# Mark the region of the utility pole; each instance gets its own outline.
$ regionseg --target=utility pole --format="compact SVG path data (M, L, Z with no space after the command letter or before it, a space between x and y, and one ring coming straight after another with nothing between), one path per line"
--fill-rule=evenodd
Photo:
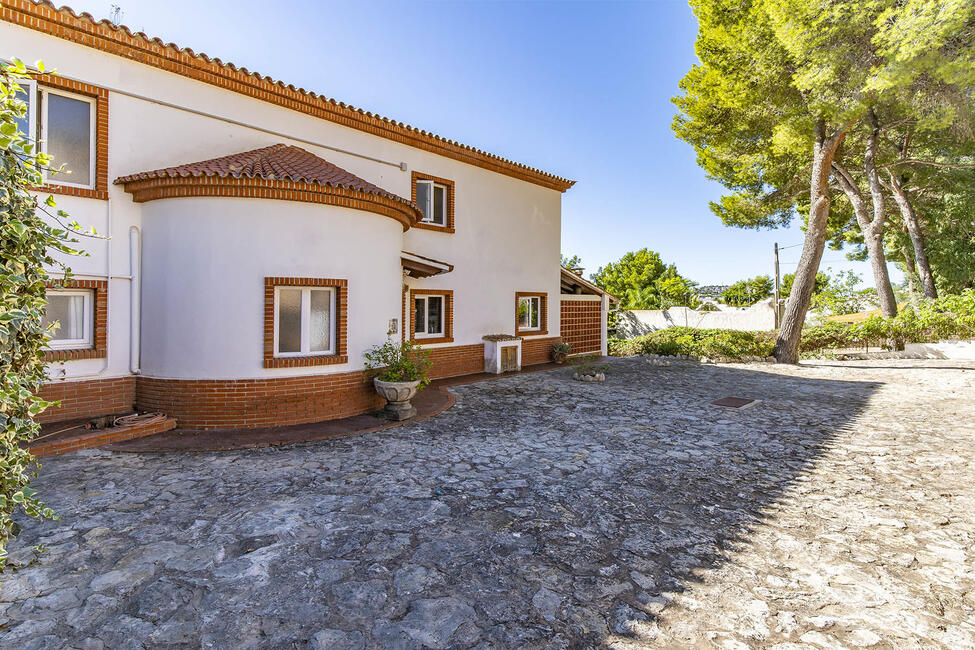
M779 247L777 241L774 244L774 262L775 272L774 295L774 319L775 329L778 330L780 326L780 280L779 257Z

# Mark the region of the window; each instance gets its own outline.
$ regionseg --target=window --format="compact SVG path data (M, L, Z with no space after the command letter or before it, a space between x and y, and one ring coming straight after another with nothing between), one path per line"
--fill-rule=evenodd
M46 87L39 87L35 82L19 82L25 93L17 95L28 105L27 116L17 120L19 129L31 140L40 143L40 150L51 155L53 159L52 164L56 169L63 166L64 172L46 172L46 181L59 185L94 189L96 173L95 153L96 149L96 98L80 95Z
M89 348L93 346L93 319L92 315L93 299L93 292L82 290L60 290L58 291L48 291L47 298L48 303L43 321L44 328L53 328L52 337L48 344L51 349Z
M447 205L448 189L445 185L429 180L418 180L416 186L416 202L424 216L422 222L428 224L444 227L447 225Z
M422 215L421 221L414 226L421 229L433 229L448 233L454 233L454 181L429 175L414 171L412 175L412 198Z
M541 296L528 296L518 298L518 330L537 330L541 329L540 321L541 303Z
M444 307L445 297L437 295L421 296L414 297L414 312L413 329L415 338L430 337L439 337L444 335L444 318L445 312Z
M325 355L335 353L335 292L333 288L319 288L282 286L275 289L274 319L274 357Z
M49 173L48 180L63 185L92 188L94 184L95 168L95 99L51 89L41 88L41 149L52 156L55 169L63 166L65 172Z

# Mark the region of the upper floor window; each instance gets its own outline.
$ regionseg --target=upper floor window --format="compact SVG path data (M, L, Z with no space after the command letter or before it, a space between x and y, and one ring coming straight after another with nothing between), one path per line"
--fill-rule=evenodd
M427 180L421 180L417 182L417 204L424 216L423 223L444 227L447 223L447 196L448 188L444 185Z
M53 329L52 337L48 344L51 349L87 348L93 346L93 292L89 290L49 290L47 294L47 305L42 323L45 328Z
M40 142L40 150L52 156L52 167L63 171L46 171L46 181L53 184L90 189L95 187L96 167L96 98L38 85L32 82L19 82L25 92L18 97L28 105L27 115L18 120L18 127L31 141Z
M453 181L415 172L412 174L412 197L423 216L417 227L422 228L438 229L447 232L454 232L454 185Z
M279 357L335 354L335 292L333 288L290 287L283 286L275 288L274 331L274 356Z

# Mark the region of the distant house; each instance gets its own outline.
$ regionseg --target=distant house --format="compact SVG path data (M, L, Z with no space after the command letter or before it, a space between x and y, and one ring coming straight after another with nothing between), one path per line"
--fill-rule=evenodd
M165 412L187 428L255 427L310 422L358 414L382 405L364 376L362 352L388 339L415 341L432 354L434 378L484 371L485 335L504 333L520 337L523 365L547 362L552 345L564 337L586 353L605 351L606 296L580 278L567 284L560 263L561 196L574 182L264 77L233 65L42 1L4 0L0 34L6 52L57 67L58 75L38 74L29 85L30 116L20 125L72 172L50 176L46 188L76 220L110 237L82 242L91 257L70 259L76 279L49 291L49 319L62 323L48 354L50 379L42 396L63 402L43 415L49 421L142 409Z

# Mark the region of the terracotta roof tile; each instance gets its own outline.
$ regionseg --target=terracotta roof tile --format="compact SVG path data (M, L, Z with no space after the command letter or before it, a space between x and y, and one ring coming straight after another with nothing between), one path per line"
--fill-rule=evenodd
M3 19L64 38L164 69L221 86L214 78L214 71L233 80L235 84L251 85L266 93L270 90L283 94L284 103L268 96L265 100L291 106L295 100L304 101L326 112L329 120L439 154L564 192L574 185L575 181L520 163L324 96L275 79L194 50L171 43L105 20L99 20L86 12L77 12L66 6L58 7L48 0L7 0ZM208 73L201 76L186 69L199 66ZM42 23L57 22L57 29L52 29ZM131 42L139 43L137 47L129 48ZM160 59L172 62L166 65L161 64Z
M212 159L128 175L116 179L115 184L123 184L136 181L165 178L192 177L248 178L259 178L267 180L284 180L344 188L380 196L415 207L411 201L385 190L299 147L280 143L271 146Z

